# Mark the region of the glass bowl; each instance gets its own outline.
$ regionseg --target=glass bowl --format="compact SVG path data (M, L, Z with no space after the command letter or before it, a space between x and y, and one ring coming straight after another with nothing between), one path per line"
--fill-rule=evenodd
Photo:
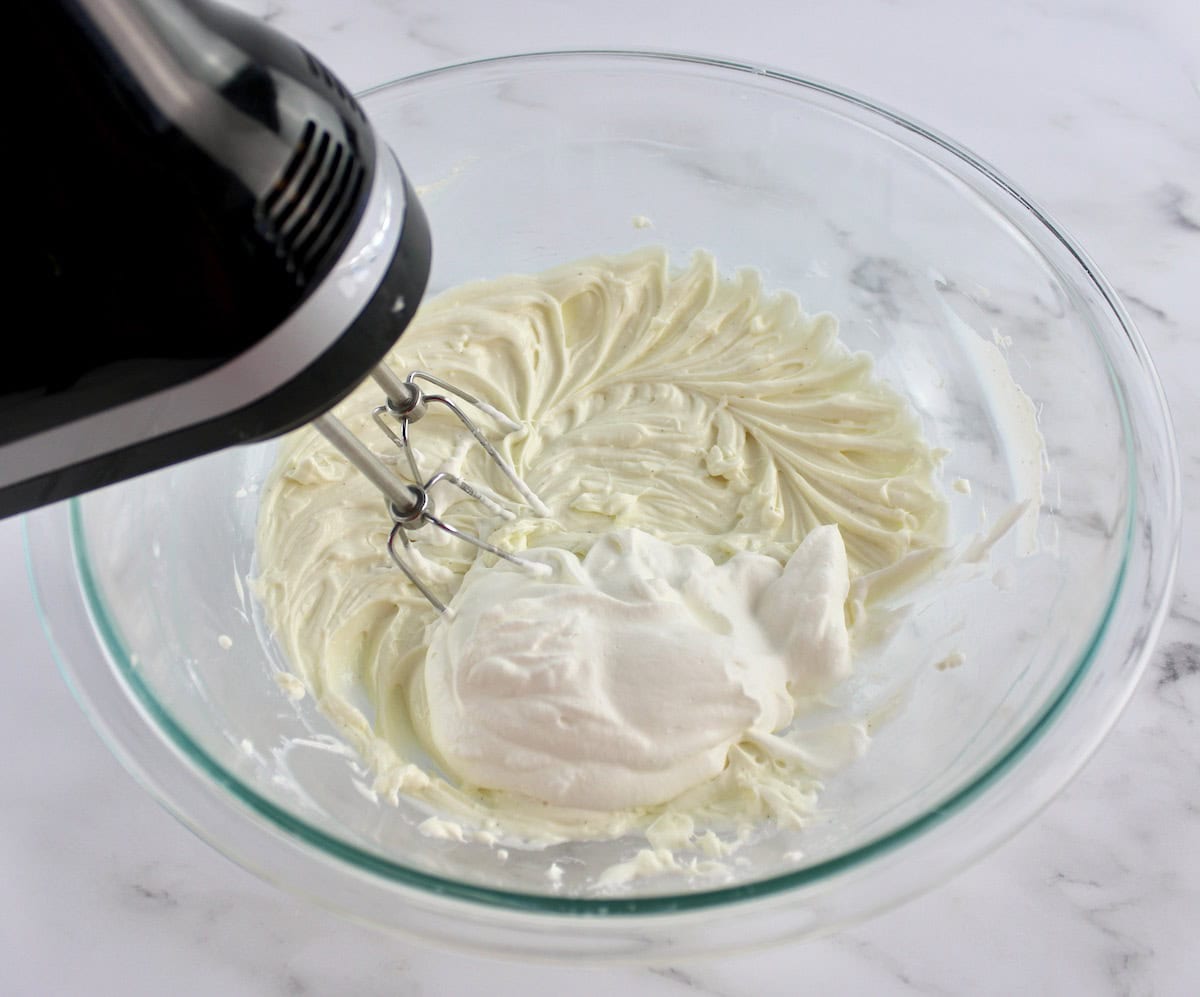
M363 790L368 776L309 698L293 703L274 680L284 665L250 597L258 491L273 462L274 444L227 450L28 516L30 565L48 633L76 697L122 762L184 823L259 876L361 920L445 944L501 953L588 960L707 953L831 931L934 885L1005 840L1053 797L1099 744L1138 681L1163 615L1180 535L1177 468L1168 414L1146 351L1115 294L1080 250L1000 174L945 138L881 106L823 84L756 67L667 54L573 52L500 58L422 74L368 91L362 102L420 190L435 238L431 293L473 278L539 269L588 255L660 243L681 263L696 247L713 251L721 268L756 267L768 288L795 291L809 311L833 311L849 347L871 351L879 372L913 401L932 443L950 451L944 465L954 536L965 537L1041 487L1037 510L1001 539L975 579L925 589L882 659L862 662L851 693L887 718L863 760L829 780L817 817L803 832L780 832L748 847L727 883L640 879L616 895L589 890L590 876L640 847L632 839L513 852L503 863L484 845L429 839L415 828L429 813L410 803L381 804ZM1009 373L1037 407L1045 454L1033 452L1013 410ZM971 481L969 496L948 488L958 477ZM563 883L546 876L551 861L567 872ZM959 651L961 667L934 668Z

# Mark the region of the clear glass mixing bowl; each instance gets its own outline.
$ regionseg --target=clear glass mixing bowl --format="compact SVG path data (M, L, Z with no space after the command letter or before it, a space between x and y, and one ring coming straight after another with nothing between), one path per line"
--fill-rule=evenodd
M258 875L360 919L437 941L491 951L571 958L635 958L669 950L674 957L826 932L931 886L1001 842L1052 798L1095 748L1136 684L1163 614L1179 537L1177 468L1167 412L1144 347L1111 289L1066 235L993 169L944 138L867 100L774 71L695 58L631 53L557 53L492 60L423 74L369 91L362 102L421 190L435 237L434 291L477 277L538 269L586 255L662 243L681 261L697 246L712 250L722 268L757 267L769 288L794 290L809 310L839 315L845 342L874 354L880 372L914 401L933 443L947 448L946 480L970 479L970 497L950 491L954 533L963 537L1025 495L1034 468L995 370L997 357L1036 404L1047 451L1039 524L1006 535L978 579L925 592L882 660L867 660L850 693L875 709L892 706L866 758L829 782L817 820L802 833L778 833L747 849L732 881L718 888L677 879L639 881L615 897L589 891L589 877L639 846L629 840L512 853L504 863L486 846L427 839L415 827L427 814L411 803L380 804L361 791L366 776L311 701L290 702L272 677L283 665L245 586L253 567L258 490L273 461L273 445L233 449L44 510L26 519L31 566L46 625L68 680L97 728L132 772L186 824ZM966 662L950 671L932 665L957 650ZM565 871L558 887L545 874L553 860ZM1040 553L1019 555L1036 538Z

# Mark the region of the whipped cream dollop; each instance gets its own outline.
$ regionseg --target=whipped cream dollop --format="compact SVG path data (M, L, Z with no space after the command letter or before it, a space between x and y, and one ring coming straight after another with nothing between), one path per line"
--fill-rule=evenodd
M733 744L784 729L793 719L797 699L825 692L850 673L850 646L843 612L849 583L846 553L836 526L822 526L808 534L784 567L771 556L742 552L719 565L697 547L670 544L634 528L603 535L582 560L554 547L527 551L524 556L553 569L549 578L505 562L469 573L448 613L433 626L423 673L429 741L447 768L477 786L520 793L560 806L594 810L619 810L663 803L722 772Z

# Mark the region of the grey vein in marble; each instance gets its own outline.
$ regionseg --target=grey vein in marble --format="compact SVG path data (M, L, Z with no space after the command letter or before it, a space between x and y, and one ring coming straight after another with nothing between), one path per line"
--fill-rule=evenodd
M1188 233L1200 233L1200 222L1193 217L1188 207L1192 196L1180 185L1173 183L1166 183L1161 187L1158 200L1161 208L1172 225Z

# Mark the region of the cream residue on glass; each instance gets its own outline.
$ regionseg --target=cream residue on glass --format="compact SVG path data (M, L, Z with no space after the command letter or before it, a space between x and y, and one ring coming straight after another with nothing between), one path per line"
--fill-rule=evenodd
M946 503L936 482L938 460L908 402L874 373L870 358L841 344L833 316L805 314L792 294L766 294L753 270L722 278L712 257L701 252L676 273L662 250L644 250L460 287L427 301L387 361L398 371L427 370L494 404L521 427L484 426L500 451L548 507L540 516L521 501L451 415L431 412L413 432L423 468L443 467L485 486L524 513L510 522L450 489L433 495L445 519L548 567L534 575L432 531L419 533L420 569L453 612L440 619L384 554L389 523L381 496L310 428L285 442L260 510L258 594L281 647L310 694L376 772L375 792L391 799L404 794L426 802L444 836L446 818L468 839L543 842L645 831L651 844L670 836L714 857L767 818L794 828L812 812L822 775L865 750L866 730L858 718L828 715L823 696L849 674L856 635L853 586L879 572L903 578L905 564L926 564L945 539ZM368 383L335 410L348 427L382 454L392 447L370 418L379 390Z

